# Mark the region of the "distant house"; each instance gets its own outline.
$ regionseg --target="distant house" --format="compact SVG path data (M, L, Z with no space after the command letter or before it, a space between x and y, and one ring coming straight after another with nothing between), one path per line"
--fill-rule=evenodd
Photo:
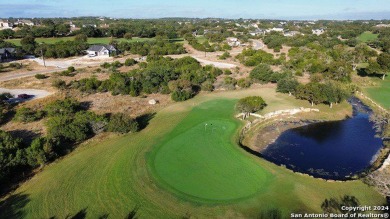
M227 44L232 47L236 47L241 45L241 43L237 38L233 37L229 37L228 39L227 37Z
M313 29L312 32L313 34L318 35L322 35L325 31L325 30L321 28L322 29Z
M249 33L250 35L254 36L265 35L266 34L266 30L257 28L257 29Z
M81 26L85 28L86 27L95 27L96 29L97 25L95 24L84 24Z
M31 20L19 19L15 22L15 26L20 26L18 25L25 26L33 26L35 25Z
M16 49L14 48L0 48L0 62L8 61L13 59L14 58L16 53Z
M284 28L280 27L275 27L271 29L267 29L266 32L269 33L273 31L276 32L284 32Z
M287 31L282 34L286 37L293 37L297 35L302 35L300 32L296 31Z
M13 24L11 23L7 20L0 20L0 29L11 29L13 28Z
M113 53L117 53L117 49L114 46L110 45L93 45L86 50L89 56L109 56L113 54Z
M374 27L378 28L385 28L390 27L390 24L379 24Z

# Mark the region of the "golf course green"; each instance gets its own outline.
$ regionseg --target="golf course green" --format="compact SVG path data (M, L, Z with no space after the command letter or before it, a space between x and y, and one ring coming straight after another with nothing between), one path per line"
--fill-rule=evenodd
M339 199L345 195L354 196L361 205L373 206L385 203L385 199L376 191L359 180L344 182L329 182L293 172L246 152L237 145L237 135L244 124L234 117L234 104L240 98L256 95L262 96L268 105L261 113L283 109L311 106L308 102L294 99L285 94L276 93L274 88L255 88L246 90L201 94L188 101L172 104L158 111L149 122L146 128L137 133L124 135L98 136L81 145L70 154L47 166L8 196L0 200L0 218L69 218L82 215L78 218L124 218L135 213L137 218L257 218L265 212L277 211L287 218L291 213L306 212L310 213L321 212L321 204L326 199L332 198ZM330 111L329 106L319 106L321 111ZM341 109L342 103L330 110Z
M241 125L237 120L233 118L235 100L213 100L215 101L203 103L193 109L188 117L181 122L172 132L167 135L161 143L155 146L156 148L149 160L156 176L166 186L185 198L211 202L228 201L246 198L265 189L272 178L272 174L262 168L252 160L247 158L243 151L236 145L238 127Z

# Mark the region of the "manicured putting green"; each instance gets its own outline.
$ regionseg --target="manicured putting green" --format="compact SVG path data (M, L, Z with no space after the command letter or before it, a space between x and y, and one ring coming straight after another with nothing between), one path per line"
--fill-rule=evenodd
M194 108L186 118L169 134L156 146L149 159L149 162L156 178L164 186L181 196L186 196L186 198L208 201L230 201L249 197L265 189L267 184L272 177L272 175L251 159L248 159L248 154L239 148L236 142L240 122L233 117L234 113L234 100L214 100L216 101L206 102Z

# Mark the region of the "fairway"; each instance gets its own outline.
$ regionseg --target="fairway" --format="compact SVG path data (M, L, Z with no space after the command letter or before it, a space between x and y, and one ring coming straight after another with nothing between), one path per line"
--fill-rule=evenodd
M378 34L375 34L369 31L367 31L361 34L361 35L357 37L358 41L366 43L367 42L373 41L377 39L378 38Z
M206 102L195 108L191 112L165 139L161 144L157 145L150 162L157 177L161 181L175 192L189 199L195 199L199 201L228 201L248 197L260 191L266 189L266 183L272 179L272 175L247 157L244 151L239 149L236 143L237 131L240 124L232 115L235 101L231 100L218 100L211 102Z
M274 210L280 211L286 217L292 212L321 212L321 203L327 198L339 198L345 195L355 196L362 205L382 205L386 200L371 187L358 180L346 182L328 182L292 172L246 152L236 144L237 136L243 124L234 117L234 105L238 98L256 95L261 95L269 105L260 113L297 107L309 107L310 103L292 98L287 95L276 93L274 88L256 88L246 90L201 94L188 101L172 104L157 113L146 128L138 133L101 139L97 138L80 146L70 154L47 166L30 180L23 184L6 200L0 200L0 218L70 218L80 212L86 214L86 218L124 218L135 209L137 218L257 218L263 212ZM321 110L330 109L324 105Z
M389 102L390 94L390 76L385 77L385 80L383 80L376 78L372 80L376 80L374 81L378 83L378 86L366 88L366 90L368 94L374 101L378 103L385 108L390 109L390 100Z

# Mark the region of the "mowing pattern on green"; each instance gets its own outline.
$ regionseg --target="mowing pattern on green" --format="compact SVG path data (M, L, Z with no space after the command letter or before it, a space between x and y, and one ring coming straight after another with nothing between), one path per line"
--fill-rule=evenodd
M370 97L375 101L381 105L385 108L390 109L390 76L388 76L384 79L386 80L380 80L379 84L381 86L368 88L366 89Z
M165 186L169 186L171 190L182 195L188 196L193 199L212 201L230 201L245 198L253 195L263 190L268 181L272 176L269 172L265 170L251 159L248 159L248 154L240 150L232 137L236 134L240 124L237 120L233 118L234 101L230 100L218 100L210 102L206 102L195 108L191 112L160 144L156 145L151 157L149 160L157 179L161 181Z

